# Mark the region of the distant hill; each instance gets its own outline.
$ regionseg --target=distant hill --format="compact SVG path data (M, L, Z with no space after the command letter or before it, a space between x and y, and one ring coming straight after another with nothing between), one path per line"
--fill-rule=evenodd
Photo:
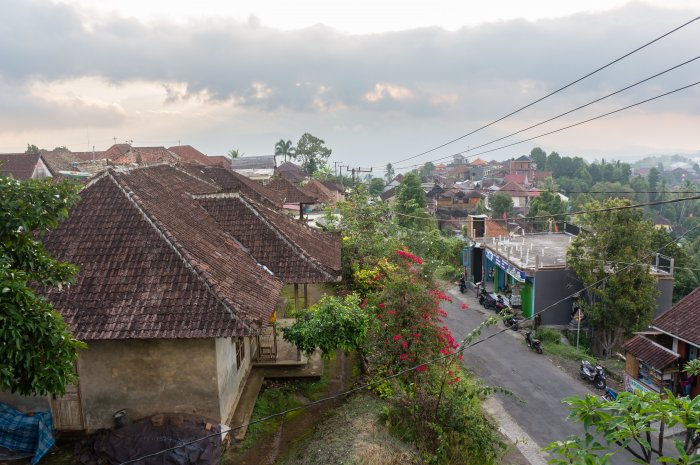
M693 165L700 162L700 151L690 154L658 154L650 155L631 164L635 168L647 168L656 167L661 163L666 170L678 168L692 169Z

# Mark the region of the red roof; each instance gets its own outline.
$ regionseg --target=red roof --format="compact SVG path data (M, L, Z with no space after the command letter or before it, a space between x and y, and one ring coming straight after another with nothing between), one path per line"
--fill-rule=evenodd
M652 322L653 327L674 336L689 342L700 347L700 286L693 291L678 302Z
M488 164L489 163L479 158L476 159L470 162L470 164L476 166L480 166Z
M38 153L9 153L7 154L0 154L0 174L13 177L15 179L22 180L31 179L33 173L39 161L41 155Z
M515 174L507 174L504 178L504 182L507 183L511 183L524 184L526 180L526 176L525 175Z
M81 200L57 229L48 233L44 240L47 250L58 259L76 264L80 269L76 283L63 291L51 290L46 294L54 306L64 317L76 337L83 340L222 337L258 334L259 323L269 321L283 285L250 256L201 206L191 195L212 192L212 186L172 166L159 165L128 170L112 168L81 191Z
M199 151L190 145L183 145L170 147L167 149L181 158L182 161L195 161L205 165L209 165L214 164L207 155Z
M502 192L506 193L512 197L527 197L528 195L527 190L521 185L517 183L513 182L509 182L500 188L497 192Z
M296 185L284 178L279 177L275 177L268 182L265 186L274 191L283 198L284 203L297 203L310 204L317 203L318 201L317 197L306 191L301 187Z
M628 340L623 346L624 350L655 368L662 370L680 357L678 353L664 347L657 343L652 341L641 335L635 335L632 339Z

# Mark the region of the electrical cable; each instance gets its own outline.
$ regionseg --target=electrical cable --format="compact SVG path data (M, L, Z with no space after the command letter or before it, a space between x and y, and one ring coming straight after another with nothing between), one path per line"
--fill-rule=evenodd
M700 55L695 57L643 79L638 81L623 88L593 100L567 111L517 131L479 145L470 148L466 151L460 152L460 154L475 150L492 144L511 137L565 116L587 107L637 86L643 83L665 74L700 59ZM382 169L386 166L373 166L372 168ZM394 163L400 163L409 159L405 159Z
M658 95L612 111L604 113L588 119L547 132L516 142L491 149L474 154L469 155L469 157L478 156L514 146L539 138L556 133L600 119L629 109L669 95L682 91L700 84L700 80L695 82ZM430 161L435 162L445 160L461 154L469 152L471 150L466 150ZM409 165L407 166L401 166L393 167L396 169L404 169L417 166L415 165Z
M465 138L491 126L532 106L568 88L626 58L681 29L700 19L700 16L698 16L631 51L608 63L565 85L536 100L484 125L465 134L433 148L417 154L392 163L392 164L401 163L432 152Z

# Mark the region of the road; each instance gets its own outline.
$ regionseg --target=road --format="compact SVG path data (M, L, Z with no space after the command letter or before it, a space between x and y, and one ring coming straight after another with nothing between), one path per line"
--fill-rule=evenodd
M556 366L544 355L539 355L526 346L522 337L509 330L465 351L463 363L488 385L502 387L512 392L514 396L498 395L500 403L521 429L542 448L553 441L566 439L569 435L582 435L583 427L567 420L568 408L560 401L567 396L582 396L588 393L600 395L599 391L591 389ZM456 339L460 340L486 318L471 289L462 296L454 285L448 292L455 300L442 306L449 316L444 320ZM483 338L502 329L503 325L486 329L479 338ZM631 463L631 459L618 455L612 463L618 464ZM461 303L469 304L469 309L465 311L460 308Z

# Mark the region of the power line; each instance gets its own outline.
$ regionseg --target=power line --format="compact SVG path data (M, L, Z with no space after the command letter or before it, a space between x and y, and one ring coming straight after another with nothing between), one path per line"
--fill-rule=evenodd
M491 149L474 154L468 155L471 157L485 154L524 143L535 139L556 133L608 116L612 115L657 99L673 94L700 84L700 80L695 82L678 88L673 90L635 103L591 118L544 133L516 142ZM434 162L444 160L452 157L456 155L460 155L466 153L471 150L469 150L459 152L443 157L436 159L430 161ZM403 169L422 165L406 165L408 166L394 167L397 169Z
M601 71L643 49L698 20L700 16L698 16L631 51L585 75L563 86L536 100L484 125L465 134L433 148L420 153L392 163L401 163L432 152L465 138L491 126L532 106L554 95L591 76Z

